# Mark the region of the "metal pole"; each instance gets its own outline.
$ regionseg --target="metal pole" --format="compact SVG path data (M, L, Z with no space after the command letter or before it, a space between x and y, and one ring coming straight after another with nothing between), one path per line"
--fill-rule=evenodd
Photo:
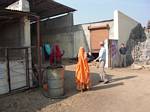
M9 90L9 94L11 91L11 81L10 72L9 59L9 49L7 47L5 50L6 55L5 53L6 58L7 66L6 64L7 68L7 72L8 80Z
M38 59L38 73L39 77L38 75L39 81L39 85L42 86L42 79L41 66L41 52L40 47L41 43L40 40L41 42L40 37L40 17L37 16L36 19L37 17L37 45Z
M27 87L31 88L30 87L30 82L29 69L29 59L28 48L25 48L25 55L26 69L26 83Z
M112 40L109 40L109 44L110 54L110 58L109 56L110 60L110 67L113 68L112 61L113 56L112 55Z

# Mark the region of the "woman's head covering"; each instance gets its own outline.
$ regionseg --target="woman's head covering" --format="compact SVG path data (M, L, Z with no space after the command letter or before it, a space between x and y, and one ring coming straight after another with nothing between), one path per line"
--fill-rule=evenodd
M85 86L89 86L90 82L89 73L89 68L87 58L85 54L86 54L84 48L82 47L79 48L78 58L78 62L76 66L76 80L77 88L82 88L83 84Z
M80 47L79 50L78 57L83 57L85 52L84 48L82 47Z

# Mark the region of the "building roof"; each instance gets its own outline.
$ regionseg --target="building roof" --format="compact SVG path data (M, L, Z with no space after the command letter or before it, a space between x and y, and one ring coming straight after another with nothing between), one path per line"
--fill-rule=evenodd
M59 3L52 0L28 0L30 4L30 11L31 13L35 13L36 15L40 16L41 20L42 19L58 15L71 12L75 11L75 9L69 7ZM13 3L19 0L0 0L0 9L3 9Z
M30 16L31 20L33 18L34 19L32 15L34 15L28 12L25 12L13 10L5 9L0 9L0 25L15 21L17 21L21 18L25 16L29 16L28 17Z
M38 15L42 18L50 17L66 13L75 11L75 9L69 7L61 4L52 0L31 0L30 2L31 6L30 4L31 8L30 6L31 12L37 13L36 14Z
M78 24L76 25L82 25L91 24L102 23L109 22L113 22L115 20L113 19L107 19L109 20L105 20L93 22L84 23Z
M0 7L1 9L6 7L15 2L19 0L0 0Z

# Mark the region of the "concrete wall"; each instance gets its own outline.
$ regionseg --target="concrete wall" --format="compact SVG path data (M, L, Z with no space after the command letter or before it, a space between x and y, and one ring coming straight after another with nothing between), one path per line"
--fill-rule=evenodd
M24 17L15 22L11 22L3 25L1 23L0 28L1 29L0 36L1 34L0 43L0 47L19 47L30 46L30 21L25 17ZM24 51L22 50L14 50L10 52L9 53L9 59L11 59L10 63L9 61L10 67L11 83L12 89L16 89L22 87L26 85L26 70L25 61L23 57L25 56ZM0 49L0 60L1 58L0 65L0 94L8 93L9 89L8 85L8 81L6 65L6 61L3 60L5 55L5 53L3 49ZM31 69L31 53L29 49L29 66ZM29 70L30 74L30 83L32 87L32 79L31 74L32 76L31 70Z
M129 45L129 44L128 45L131 34L136 27L137 27L139 23L135 20L119 11L116 10L114 13L114 39L118 40L118 51L119 53L119 49L122 42L123 43L127 46ZM130 65L131 64L133 60L132 61L131 51L129 47L128 46L127 59L127 65ZM118 66L119 66L120 58L117 59L119 60L115 60L118 62ZM131 44L132 44L134 43L129 43Z
M110 32L109 33L110 37L113 37L113 21L99 22L95 23L91 23L79 25L73 25L73 15L72 13L68 13L70 14L64 16L52 19L49 19L41 22L41 36L42 44L47 42L51 44L58 43L63 50L65 50L65 53L64 58L73 58L77 56L78 52L80 46L83 46L87 52L91 50L90 39L90 32L88 29L89 26L102 26L108 24L109 24L110 28ZM35 24L32 24L32 45L35 45L36 43L36 33Z
M85 51L89 51L89 42L86 37L88 35L88 31L85 35L85 33L82 25L77 25L73 27L72 26L72 31L74 43L74 47L73 45L74 48L73 57L76 57L78 54L79 49L81 46L85 48Z
M24 40L22 44L24 45L22 46L31 46L31 35L30 31L31 33L30 28L30 19L29 21L27 17L24 17L22 21L23 21L23 30L24 34L23 32L24 36L23 40Z
M28 20L28 17L23 17L17 20L14 20L7 22L7 20L5 24L0 24L0 31L1 29L0 36L1 34L0 43L0 47L18 47L31 46L30 26L30 20ZM26 86L26 68L25 55L25 51L23 50L10 50L9 53L9 57L10 61L9 62L10 70L11 88L12 90L15 89ZM7 67L6 62L4 59L6 58L5 55L4 49L0 49L0 60L1 58L0 65L0 94L8 93L9 91L8 80L7 71ZM29 2L26 0L20 0L16 2L7 7L7 9L25 11L29 11ZM31 65L31 51L29 48L29 68L32 68ZM30 83L31 85L29 86L32 86L32 73L31 69L29 71Z
M26 18L28 17L24 17L20 19L14 21L14 20L9 22L5 24L1 24L0 27L1 32L0 33L1 36L0 41L0 47L20 47L29 46L31 45L30 32L30 21ZM1 57L1 53L0 55Z
M137 21L126 15L121 12L116 10L114 13L114 39L117 39L118 41L119 46L121 43L126 43L128 40L130 36L131 31L139 24Z
M0 33L1 36L0 41L0 47L14 47L21 46L23 42L23 40L22 40L24 36L22 35L24 35L23 30L21 23L21 22L22 21L18 20L15 22L11 22L7 24L4 24L1 26L0 27L1 32Z
M42 44L47 42L51 44L58 43L63 50L65 50L65 53L64 58L73 58L77 56L78 52L80 46L83 46L87 52L91 50L90 37L90 32L88 29L89 26L103 26L107 24L109 24L110 28L109 36L112 37L113 37L113 20L104 22L91 23L79 25L73 25L73 15L72 13L68 13L70 14L64 16L52 19L48 19L44 21L41 21L41 26L40 24L41 32L41 36ZM36 45L37 40L36 39L36 33L35 24L32 24L32 45Z
M24 17L20 19L14 23L10 23L6 24L5 25L6 28L4 30L3 35L4 33L3 37L4 37L3 39L5 39L6 36L6 41L7 39L10 40L11 43L10 44L6 44L8 43L6 42L3 43L7 46L8 45L11 47L29 46L31 45L31 41L30 37L31 39L30 30L30 19L29 21L28 17ZM27 0L20 0L16 1L16 2L12 4L7 7L6 8L6 9L15 10L29 12L30 10L29 1ZM8 32L10 33L7 33Z
M0 41L0 47L16 47L29 46L31 45L30 26L30 20L29 22L28 17L23 17L17 20L13 20L5 24L1 25L0 24L1 33L0 31L1 36ZM28 11L28 12L30 11L29 2L26 0L18 0L18 1L12 4L5 8L7 9L23 11Z
M73 48L74 44L72 43L74 43L72 31L70 30L72 30L73 22L73 15L74 14L70 13L69 14L58 17L57 18L49 19L46 20L41 22L40 26L41 38L42 44L47 43L47 42L51 44L51 45L55 43L59 44L62 49L66 51L65 52L64 58L73 57L73 53L74 49ZM36 45L37 40L36 39L36 25L34 24L32 24L32 45Z

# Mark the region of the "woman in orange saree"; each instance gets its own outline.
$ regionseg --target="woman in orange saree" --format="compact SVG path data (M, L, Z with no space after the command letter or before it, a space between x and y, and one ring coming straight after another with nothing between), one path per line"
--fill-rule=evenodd
M80 47L78 55L78 62L76 66L76 70L74 71L76 71L76 75L75 76L76 82L77 90L81 90L81 91L89 89L90 83L89 68L88 64L87 55L83 47Z

